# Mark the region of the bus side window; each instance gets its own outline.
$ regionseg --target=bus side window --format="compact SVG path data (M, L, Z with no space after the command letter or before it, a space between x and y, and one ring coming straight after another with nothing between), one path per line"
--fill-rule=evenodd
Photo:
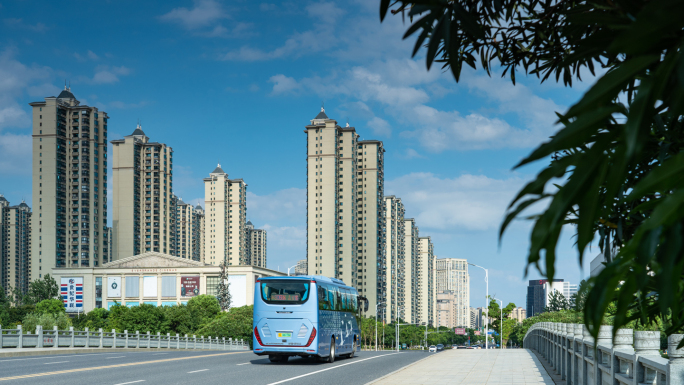
M356 313L358 312L358 298L357 293L353 292L352 293L351 295L352 299L353 312Z
M351 297L350 290L348 289L344 289L344 293L346 306L345 307L345 311L350 312L354 311L353 310L353 306L351 301Z
M336 306L335 295L335 287L333 286L329 286L327 287L328 291L328 300L329 310L335 310Z
M335 310L340 311L344 310L343 309L342 294L340 288L336 287L335 288L336 299Z
M318 299L319 309L321 310L325 310L326 300L326 295L325 290L323 286L319 284L318 289Z
M347 294L348 290L346 289L341 289L342 301L342 311L347 311L348 309L348 296Z

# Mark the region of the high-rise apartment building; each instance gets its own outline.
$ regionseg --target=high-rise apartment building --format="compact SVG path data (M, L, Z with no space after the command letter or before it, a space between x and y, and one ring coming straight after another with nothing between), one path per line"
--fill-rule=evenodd
M245 229L246 233L248 262L251 265L266 268L267 258L267 232L263 229L255 229L251 221L248 221Z
M150 142L139 124L131 135L126 136L122 139L110 141L113 145L113 259L116 260L151 251L175 255L176 219L175 199L173 199L173 149L164 143Z
M354 127L341 127L322 110L305 128L307 139L307 254L309 273L337 278L357 288L360 294L369 298L369 308L374 310L377 302L383 302L385 292L383 251L384 245L383 218L383 168L384 150L381 141L358 141L358 135Z
M28 289L31 276L31 210L25 202L15 206L11 206L1 193L0 196L0 285L8 296L10 287L16 288L25 293Z
M385 320L389 323L397 319L408 320L407 313L410 318L410 310L406 309L406 290L407 283L405 253L405 223L404 218L405 210L400 198L393 196L387 196L384 198L385 230L385 237L384 260L386 264L384 281L387 282L387 288ZM410 284L410 275L408 275L408 281Z
M417 282L416 275L416 265L419 255L418 249L419 237L419 231L414 219L409 218L404 220L404 275L405 279L404 288L404 308L404 319L408 322L417 323L415 316L417 311L416 306L417 301L415 297L417 292L416 286Z
M438 294L444 292L452 292L454 300L454 317L456 326L463 327L470 327L470 283L468 269L468 264L467 259L447 258L435 259L436 267L436 290Z
M384 250L386 246L385 234L384 195L384 149L382 141L370 140L357 141L357 199L356 206L357 210L358 256L359 262L363 263L363 273L359 272L357 288L369 299L369 309L374 308L376 303L381 302L387 303L386 297L389 284L386 280L387 263L384 258Z
M204 246L203 242L204 238L204 210L198 204L195 208L192 204L184 203L180 197L175 200L176 214L176 235L175 239L176 247L176 256L201 262L203 261L203 256Z
M461 327L465 326L457 322L456 312L457 304L455 293L451 291L445 291L441 292L437 292L435 300L436 300L435 309L435 327L441 327L443 326L448 328ZM470 314L468 314L469 318Z
M228 265L248 265L247 243L245 227L246 223L246 202L247 184L241 179L229 179L228 174L224 172L219 164L211 173L209 177L204 179L205 193L205 264L220 265L223 261Z
M513 309L509 315L509 318L514 319L519 323L522 323L526 317L526 310L521 307L517 307Z
M103 250L103 255L105 255L105 258L103 259L103 263L110 262L112 261L113 250L112 247L112 241L113 237L112 232L112 227L107 227L106 236L106 250Z
M434 272L435 266L434 247L430 237L418 237L418 259L416 263L416 272L415 276L416 280L416 312L415 319L418 324L424 322L434 325L434 307L436 290L435 289L435 277Z
M31 240L31 280L38 279L56 267L85 267L100 266L104 258L103 249L107 243L104 237L107 220L107 114L94 107L81 105L69 88L65 88L57 97L47 97L43 101L28 103L32 107L33 129L32 185L33 197L33 222Z
M295 275L308 275L308 259L303 259L298 261L296 266L295 269Z

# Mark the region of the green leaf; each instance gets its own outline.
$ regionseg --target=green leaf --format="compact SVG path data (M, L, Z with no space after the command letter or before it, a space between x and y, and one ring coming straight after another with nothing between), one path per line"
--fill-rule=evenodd
M682 152L664 162L660 166L655 168L642 180L636 185L627 198L628 201L633 201L642 197L647 194L657 193L655 192L665 193L677 185L682 185L682 175L684 175L684 152Z
M391 0L381 0L380 3L380 21L383 22L385 17L386 17L387 12L390 5Z

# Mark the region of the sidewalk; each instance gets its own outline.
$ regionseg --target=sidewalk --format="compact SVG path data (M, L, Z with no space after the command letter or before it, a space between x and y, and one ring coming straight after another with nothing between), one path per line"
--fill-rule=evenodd
M553 380L533 353L525 349L461 350L449 350L434 354L430 357L373 382L374 385L397 384L473 384L499 385L512 384L537 384L554 385Z

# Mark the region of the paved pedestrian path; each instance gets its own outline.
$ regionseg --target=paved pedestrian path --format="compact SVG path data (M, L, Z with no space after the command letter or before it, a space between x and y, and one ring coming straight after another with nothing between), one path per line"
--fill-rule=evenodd
M524 349L493 349L489 350L475 349L458 349L435 353L430 357L405 368L390 375L373 382L374 385L429 384L466 384L470 385L481 384L485 385L526 384L542 384L553 385L554 383L551 377L537 358L531 351Z

